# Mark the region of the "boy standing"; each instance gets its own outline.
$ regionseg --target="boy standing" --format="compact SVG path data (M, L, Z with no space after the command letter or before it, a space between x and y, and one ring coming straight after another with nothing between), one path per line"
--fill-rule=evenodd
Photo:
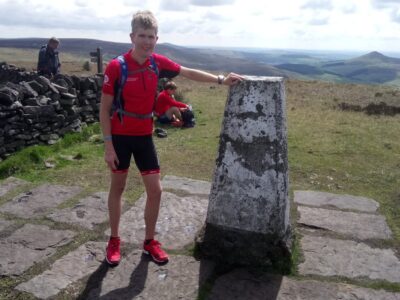
M133 15L131 24L132 30L130 36L133 48L124 55L128 70L128 76L121 94L124 105L121 120L115 112L110 120L110 114L115 92L115 85L121 74L119 61L115 59L110 62L105 71L100 110L100 121L105 147L105 154L104 159L111 171L111 183L108 200L111 235L107 248L106 260L111 265L116 265L121 261L120 248L119 225L121 213L121 199L126 183L131 157L132 155L141 174L147 196L144 214L145 224L145 235L143 245L143 252L150 255L154 261L161 263L168 261L168 256L162 248L160 243L154 239L155 229L159 211L162 190L160 180L160 167L152 138L153 124L152 113L157 87L157 76L171 78L180 75L192 80L229 85L237 84L242 78L238 75L231 73L226 77L222 75L217 76L203 71L184 67L161 55L153 53L157 40L158 25L154 15L149 11L139 11ZM153 59L157 65L158 73L152 66Z

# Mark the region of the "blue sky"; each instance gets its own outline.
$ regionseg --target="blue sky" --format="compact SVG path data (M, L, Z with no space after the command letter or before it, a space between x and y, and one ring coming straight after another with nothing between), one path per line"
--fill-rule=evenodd
M348 50L394 52L400 52L400 0L216 0L151 0L81 0L59 1L27 0L0 0L0 10L2 14L0 21L0 38L37 37L45 37L56 36L60 38L75 37L92 38L120 42L129 42L130 20L133 13L138 10L149 9L153 11L159 21L159 41L186 46L251 47L286 49L335 50Z

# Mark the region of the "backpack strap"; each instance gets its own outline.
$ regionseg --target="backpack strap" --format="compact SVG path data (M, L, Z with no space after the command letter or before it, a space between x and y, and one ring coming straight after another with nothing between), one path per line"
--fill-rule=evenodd
M157 75L157 80L159 79L159 71L158 67L156 63L153 55L152 55L149 57L150 61L150 67L153 72ZM158 98L158 87L157 88L157 90L154 101L153 110L154 112L155 110ZM157 84L157 85L158 86L158 81Z
M150 66L152 70L153 71L154 71L157 76L158 79L159 77L159 72L158 67L156 63L153 55L151 55L149 59L150 59L150 64L151 62Z
M122 125L123 122L123 105L121 97L123 88L126 82L126 81L128 74L128 70L127 65L125 59L123 55L121 55L117 57L120 67L120 75L117 92L114 98L113 107L114 105L114 111L116 111L119 119Z
M144 72L147 70L152 70L157 76L157 80L159 75L159 71L157 65L153 56L152 55L149 57L150 61L150 67L128 72L127 64L123 55L119 55L117 59L120 65L120 72L121 76L120 76L118 84L117 91L114 98L113 105L113 109L118 115L120 121L122 125L123 121L123 115L136 118L142 119L146 119L153 118L153 112L146 114L139 114L125 111L124 108L122 96L122 91L128 77L128 73L132 74Z

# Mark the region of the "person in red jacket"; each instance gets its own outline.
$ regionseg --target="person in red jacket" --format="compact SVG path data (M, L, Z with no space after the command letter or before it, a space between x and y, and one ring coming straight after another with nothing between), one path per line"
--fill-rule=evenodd
M118 59L111 60L104 73L99 117L104 143L104 159L111 172L110 188L108 197L109 219L111 233L106 250L106 261L111 265L118 265L121 258L120 245L119 226L122 208L122 196L128 177L128 172L132 157L142 177L147 196L144 210L145 232L143 244L143 252L149 255L157 262L164 263L168 261L168 254L161 248L161 244L155 239L156 227L160 206L162 190L160 179L160 166L152 137L153 129L153 117L152 113L157 89L158 78L172 78L179 75L192 80L230 86L239 83L244 77L230 72L227 76L213 74L199 70L185 67L160 54L154 53L157 40L158 26L157 21L151 11L139 11L132 16L130 38L133 46L124 56L128 71L126 82L122 89L121 96L125 104L121 118L115 110L110 118L117 84L121 75L121 68ZM156 63L157 69L153 65L152 60Z
M187 104L175 100L174 95L177 88L176 84L172 81L170 81L165 84L164 89L158 96L155 108L155 114L157 117L159 122L162 123L167 124L171 123L176 126L182 125L182 120L181 111L189 108Z

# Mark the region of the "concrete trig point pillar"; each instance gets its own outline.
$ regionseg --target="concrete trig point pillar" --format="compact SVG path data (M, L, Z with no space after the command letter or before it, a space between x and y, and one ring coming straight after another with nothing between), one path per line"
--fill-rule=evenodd
M230 88L221 133L219 151L210 196L205 229L197 241L200 252L205 255L225 264L263 267L273 265L279 268L288 268L290 260L291 236L289 213L287 139L284 83L282 77L247 77L241 83Z

